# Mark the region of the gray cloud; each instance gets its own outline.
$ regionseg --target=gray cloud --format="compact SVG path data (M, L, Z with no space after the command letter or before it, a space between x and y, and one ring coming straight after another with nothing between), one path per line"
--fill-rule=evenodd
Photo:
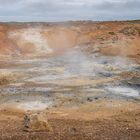
M130 0L118 1L120 0L116 1L118 0L114 1L113 0L111 1L104 1L101 3L96 5L96 8L104 10L108 10L112 9L110 10L114 9L118 10L123 10L123 11L127 9L132 10L140 10L140 1L138 0ZM117 11L119 12L121 11Z
M68 20L85 19L100 20L104 20L135 19L140 19L140 0L97 0L99 1L93 0L4 0L0 0L0 20L6 20L33 21L47 21L54 20L52 21L59 20Z
M20 0L0 0L0 5L6 5L4 4L10 5L14 3L20 2Z

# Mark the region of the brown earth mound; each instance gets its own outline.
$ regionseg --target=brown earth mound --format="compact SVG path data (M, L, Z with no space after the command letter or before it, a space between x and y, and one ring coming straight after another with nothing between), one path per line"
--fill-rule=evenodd
M140 41L140 23L131 22L103 22L99 23L89 22L81 23L83 22L74 22L70 23L51 24L36 24L32 25L32 24L28 25L28 23L20 24L0 24L0 55L21 56L29 55L32 56L48 56L55 53L62 52L72 47L78 46L90 52L94 52L95 48L99 48L100 52L106 55L120 55L138 57L140 54L140 45L139 47Z

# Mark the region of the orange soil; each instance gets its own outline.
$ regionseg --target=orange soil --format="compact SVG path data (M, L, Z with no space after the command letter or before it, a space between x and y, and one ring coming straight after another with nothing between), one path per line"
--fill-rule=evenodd
M139 31L140 29L140 24L134 23L133 24L128 22L111 22L93 23L87 22L84 24L81 22L74 23L72 23L67 26L63 25L63 24L59 26L55 25L50 26L44 25L42 23L41 29L43 30L39 33L41 33L42 37L47 39L49 47L53 50L53 53L63 52L66 49L68 49L77 45L81 46L84 45L89 44L90 46L90 50L92 50L95 46L99 46L100 48L100 52L106 55L120 55L138 57L140 54L140 45L139 47L140 41ZM18 49L22 55L26 55L28 54L33 55L38 54L38 52L35 47L31 42L22 40L20 42L19 38L11 38L8 36L9 32L13 32L22 30L23 29L37 28L39 27L40 29L40 26L29 26L25 24L16 25L10 24L9 25L1 24L0 27L0 54L3 55L15 54L16 55ZM131 28L137 28L137 33L130 35L129 35L119 32L123 29L127 27ZM20 34L22 35L22 31ZM48 55L50 54L45 54Z

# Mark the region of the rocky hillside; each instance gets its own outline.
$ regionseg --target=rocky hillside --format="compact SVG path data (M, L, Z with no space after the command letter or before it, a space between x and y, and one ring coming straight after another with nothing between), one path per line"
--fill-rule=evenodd
M78 22L54 23L0 23L0 57L5 56L9 57L14 56L14 57L21 56L48 56L63 52L74 47L79 48L84 51L86 51L90 53L99 52L105 55L120 55L139 58L140 56L140 22L128 22L130 21L124 22L102 22L80 21Z

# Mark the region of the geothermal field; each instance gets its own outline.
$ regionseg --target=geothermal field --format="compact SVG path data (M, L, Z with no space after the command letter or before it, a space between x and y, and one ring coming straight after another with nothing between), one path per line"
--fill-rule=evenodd
M80 21L74 22L51 23L0 23L0 140L140 140L140 21L95 22L91 21Z

